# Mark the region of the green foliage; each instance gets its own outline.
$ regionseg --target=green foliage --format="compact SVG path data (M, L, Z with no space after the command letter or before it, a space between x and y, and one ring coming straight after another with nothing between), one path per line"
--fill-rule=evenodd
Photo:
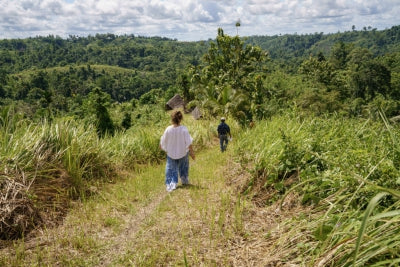
M317 82L321 83L325 85L329 85L331 83L332 73L334 68L333 67L331 63L325 60L321 60L313 57L310 57L310 58L302 63L300 67L299 72L306 75L308 77L316 82Z
M298 169L302 168L302 160L304 156L304 151L301 151L297 144L288 136L281 129L281 135L282 141L284 145L282 153L279 157L280 164L278 166L278 173L279 171L278 178L283 179L288 178L293 172L298 170Z
M266 53L262 51L259 47L250 45L244 46L243 41L238 36L232 37L225 35L222 29L218 29L218 35L216 39L216 43L212 43L208 52L204 57L204 66L191 69L192 85L192 94L195 98L196 102L209 111L213 115L231 114L234 118L244 123L247 121L261 117L260 103L263 103L263 99L264 86L263 81L266 77L263 73L263 63L266 59ZM182 86L185 87L185 79L182 79Z
M4 88L7 96L11 99L25 100L32 105L37 102L47 104L46 106L50 106L53 110L70 113L79 111L78 107L74 106L79 100L79 97L86 97L94 87L98 87L104 92L109 94L112 100L120 102L129 101L134 98L138 98L158 85L166 90L169 85L160 83L156 80L160 79L159 75L148 72L139 72L135 70L129 70L118 67L95 65L86 65L88 66L68 67L70 68L62 67L54 68L38 72L46 78L46 83L40 83L35 81L37 74L31 71L25 71L15 75L9 75L8 80Z
M15 40L0 40L0 94L2 102L23 101L25 115L31 118L52 117L68 114L83 116L81 106L93 87L99 87L103 92L108 93L113 101L121 103L138 98L156 88L168 93L160 95L168 99L176 93L181 93L186 101L192 101L191 106L202 105L212 114L229 114L243 122L268 117L278 112L284 106L299 102L301 108L319 114L327 112L351 112L354 99L361 98L370 101L378 94L397 100L400 96L398 58L399 26L382 31L372 29L324 35L319 33L305 35L257 36L243 38L226 36L221 29L215 42L180 42L163 38L147 38L130 35L118 36L111 34L100 34L83 38L74 36L64 39L52 36ZM277 93L265 80L268 76L283 73L290 76L299 71L308 81L302 81L296 78L288 77L284 88ZM143 102L156 103L150 96L145 96ZM266 62L263 51L267 51L272 60Z
M180 75L178 80L178 84L181 90L183 98L188 102L189 102L195 99L194 98L193 92L190 92L190 85L189 76L185 73L184 73ZM173 95L172 94L171 96L166 99L169 99L173 97Z
M125 112L124 115L123 119L121 123L121 126L126 130L130 128L132 124L132 121L131 114L127 112Z
M155 88L159 88L164 91L175 85L179 72L189 64L197 65L200 58L207 48L207 42L180 42L164 38L149 38L130 36L116 36L111 34L99 35L84 38L71 36L67 39L52 36L32 38L20 40L0 40L0 96L15 100L22 100L27 102L30 107L29 117L38 117L44 113L43 108L49 115L56 114L75 114L81 112L79 108L82 98L85 98L94 87L99 87L103 91L109 94L114 101L122 102L129 101L134 98L139 99L141 95Z
M89 110L93 110L96 119L94 125L96 126L99 137L103 137L106 135L114 135L115 127L108 111L107 106L109 105L110 97L107 93L102 92L100 88L95 87L89 95Z
M397 91L395 79L393 81L392 76L397 77L396 69L392 64L387 64L388 60L384 58L382 59L374 58L373 54L368 48L357 47L352 44L346 44L343 42L339 42L332 47L331 55L327 61L322 57L315 58L311 57L303 62L298 71L306 77L306 81L313 83L311 89L305 91L299 95L301 109L312 111L315 115L327 112L344 112L351 116L355 116L364 115L369 116L376 112L372 109L378 102L382 106L388 116L392 116L397 115ZM395 85L393 89L391 85Z
M270 178L274 178L273 181L288 178L290 173L296 169L301 177L303 173L307 178L317 177L326 175L327 180L331 179L338 170L348 170L347 174L342 173L339 175L349 177L348 183L352 184L356 182L350 178L354 171L363 177L369 173L369 169L379 163L381 157L389 157L389 162L396 160L393 153L389 153L392 149L392 143L387 140L393 138L385 129L385 124L367 122L368 128L360 122L338 118L305 118L301 124L285 116L279 119L278 117L269 122L264 122L248 133L250 137L242 136L242 142L237 149L239 154L243 153L242 160L247 163L247 155L257 155L255 162L256 169L255 173L267 173ZM381 168L386 168L385 175L397 175L397 171L387 171L388 167L381 163L368 177L382 177ZM373 179L382 186L395 187L395 179L386 177ZM250 145L254 140L265 140L268 144L254 146ZM326 197L327 192L316 190L321 193L320 197ZM308 190L306 186L302 188Z
M71 36L66 39L52 36L23 39L0 40L0 63L5 64L9 72L16 72L33 67L45 68L75 64L97 64L119 66L123 68L128 68L142 70L152 70L156 71L167 70L172 74L171 68L182 68L188 63L195 62L206 49L206 45L202 42L187 43L169 39L156 37L152 38L140 37L132 35L117 36L112 34L98 34L94 36L83 37Z
M349 54L353 50L354 46L353 44L349 43L347 44L342 41L339 41L333 45L330 54L330 60L332 64L335 69L342 69L346 68L347 63Z
M163 91L160 89L153 89L148 92L142 95L139 100L139 103L143 105L146 104L156 104L164 99L162 98L163 94Z

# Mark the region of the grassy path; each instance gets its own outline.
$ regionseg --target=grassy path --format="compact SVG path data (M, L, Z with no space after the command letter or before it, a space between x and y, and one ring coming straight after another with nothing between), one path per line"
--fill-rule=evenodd
M227 163L227 155L220 153L217 149L213 149L197 156L196 162L192 162L190 177L192 186L186 187L180 187L172 193L165 193L164 185L157 194L164 196L152 202L149 214L141 222L141 227L135 230L134 238L128 239L127 248L120 257L115 259L124 265L128 264L148 266L170 265L174 266L188 264L197 266L201 264L209 265L215 259L219 249L219 243L223 241L215 229L218 222L214 221L221 211L221 198L226 198L227 204L230 200L226 191L223 171ZM162 165L161 174L165 170ZM223 224L222 217L219 224ZM163 177L158 183L163 182Z
M91 199L73 208L65 220L64 224L58 228L45 230L37 238L24 243L16 243L6 260L0 257L0 261L12 266L158 266L186 266L234 265L230 257L234 251L236 236L243 236L243 224L242 215L244 204L231 190L224 177L225 171L232 169L229 152L222 155L216 147L199 153L195 162L191 161L190 178L191 186L181 187L171 193L167 193L164 186L164 165L143 167L137 171L127 174L124 180L108 186Z

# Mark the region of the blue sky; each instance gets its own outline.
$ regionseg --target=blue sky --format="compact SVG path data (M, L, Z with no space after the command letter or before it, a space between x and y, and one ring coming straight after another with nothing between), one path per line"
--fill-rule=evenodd
M65 38L70 35L85 36L99 33L130 34L145 36L161 36L186 41L206 40L210 38L215 38L219 27L223 28L228 35L236 35L235 23L240 20L241 25L238 29L240 36L313 33L318 32L330 33L347 31L351 30L353 25L359 30L370 26L379 30L389 28L395 25L400 25L400 0L221 0L45 0L0 0L0 39L9 38L22 38L39 36L56 35Z

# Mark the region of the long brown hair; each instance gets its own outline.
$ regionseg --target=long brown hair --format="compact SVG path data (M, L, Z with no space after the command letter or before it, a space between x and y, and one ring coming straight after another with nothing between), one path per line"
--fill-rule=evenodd
M177 110L179 111L174 111L171 115L172 123L176 125L179 125L183 118L183 116L181 112L182 111Z

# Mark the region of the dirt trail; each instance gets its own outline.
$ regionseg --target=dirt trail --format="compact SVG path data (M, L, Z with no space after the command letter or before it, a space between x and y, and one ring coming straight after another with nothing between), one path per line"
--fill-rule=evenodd
M185 235L200 237L199 243L209 243L209 232L204 237L203 234L209 231L210 215L208 209L212 208L214 213L219 213L218 203L225 184L223 177L223 170L229 156L223 156L216 150L206 151L199 155L197 160L191 163L190 178L192 186L180 187L176 190L168 194L163 185L155 188L150 197L145 203L141 202L135 203L135 212L118 212L118 216L122 224L122 229L116 233L111 229L102 227L96 234L96 238L106 245L99 256L96 266L157 265L167 260L167 265L174 265L182 260L184 255L176 255L179 259L164 259L170 257L169 253L173 251L182 254L182 249L189 240ZM158 173L163 173L164 165L155 167L159 169ZM186 248L189 252L187 257L191 258L191 248ZM142 176L149 175L142 172ZM210 244L204 244L206 248ZM139 176L133 179L140 179ZM198 231L203 233L199 235Z
M128 250L129 241L134 240L138 232L142 227L146 220L155 210L165 198L167 194L166 192L162 192L157 196L147 205L139 208L139 210L134 214L125 214L121 216L121 219L124 223L124 228L119 235L106 235L102 238L107 238L109 243L112 244L100 257L99 262L100 262L99 266L110 266L112 262L115 255L121 255Z

